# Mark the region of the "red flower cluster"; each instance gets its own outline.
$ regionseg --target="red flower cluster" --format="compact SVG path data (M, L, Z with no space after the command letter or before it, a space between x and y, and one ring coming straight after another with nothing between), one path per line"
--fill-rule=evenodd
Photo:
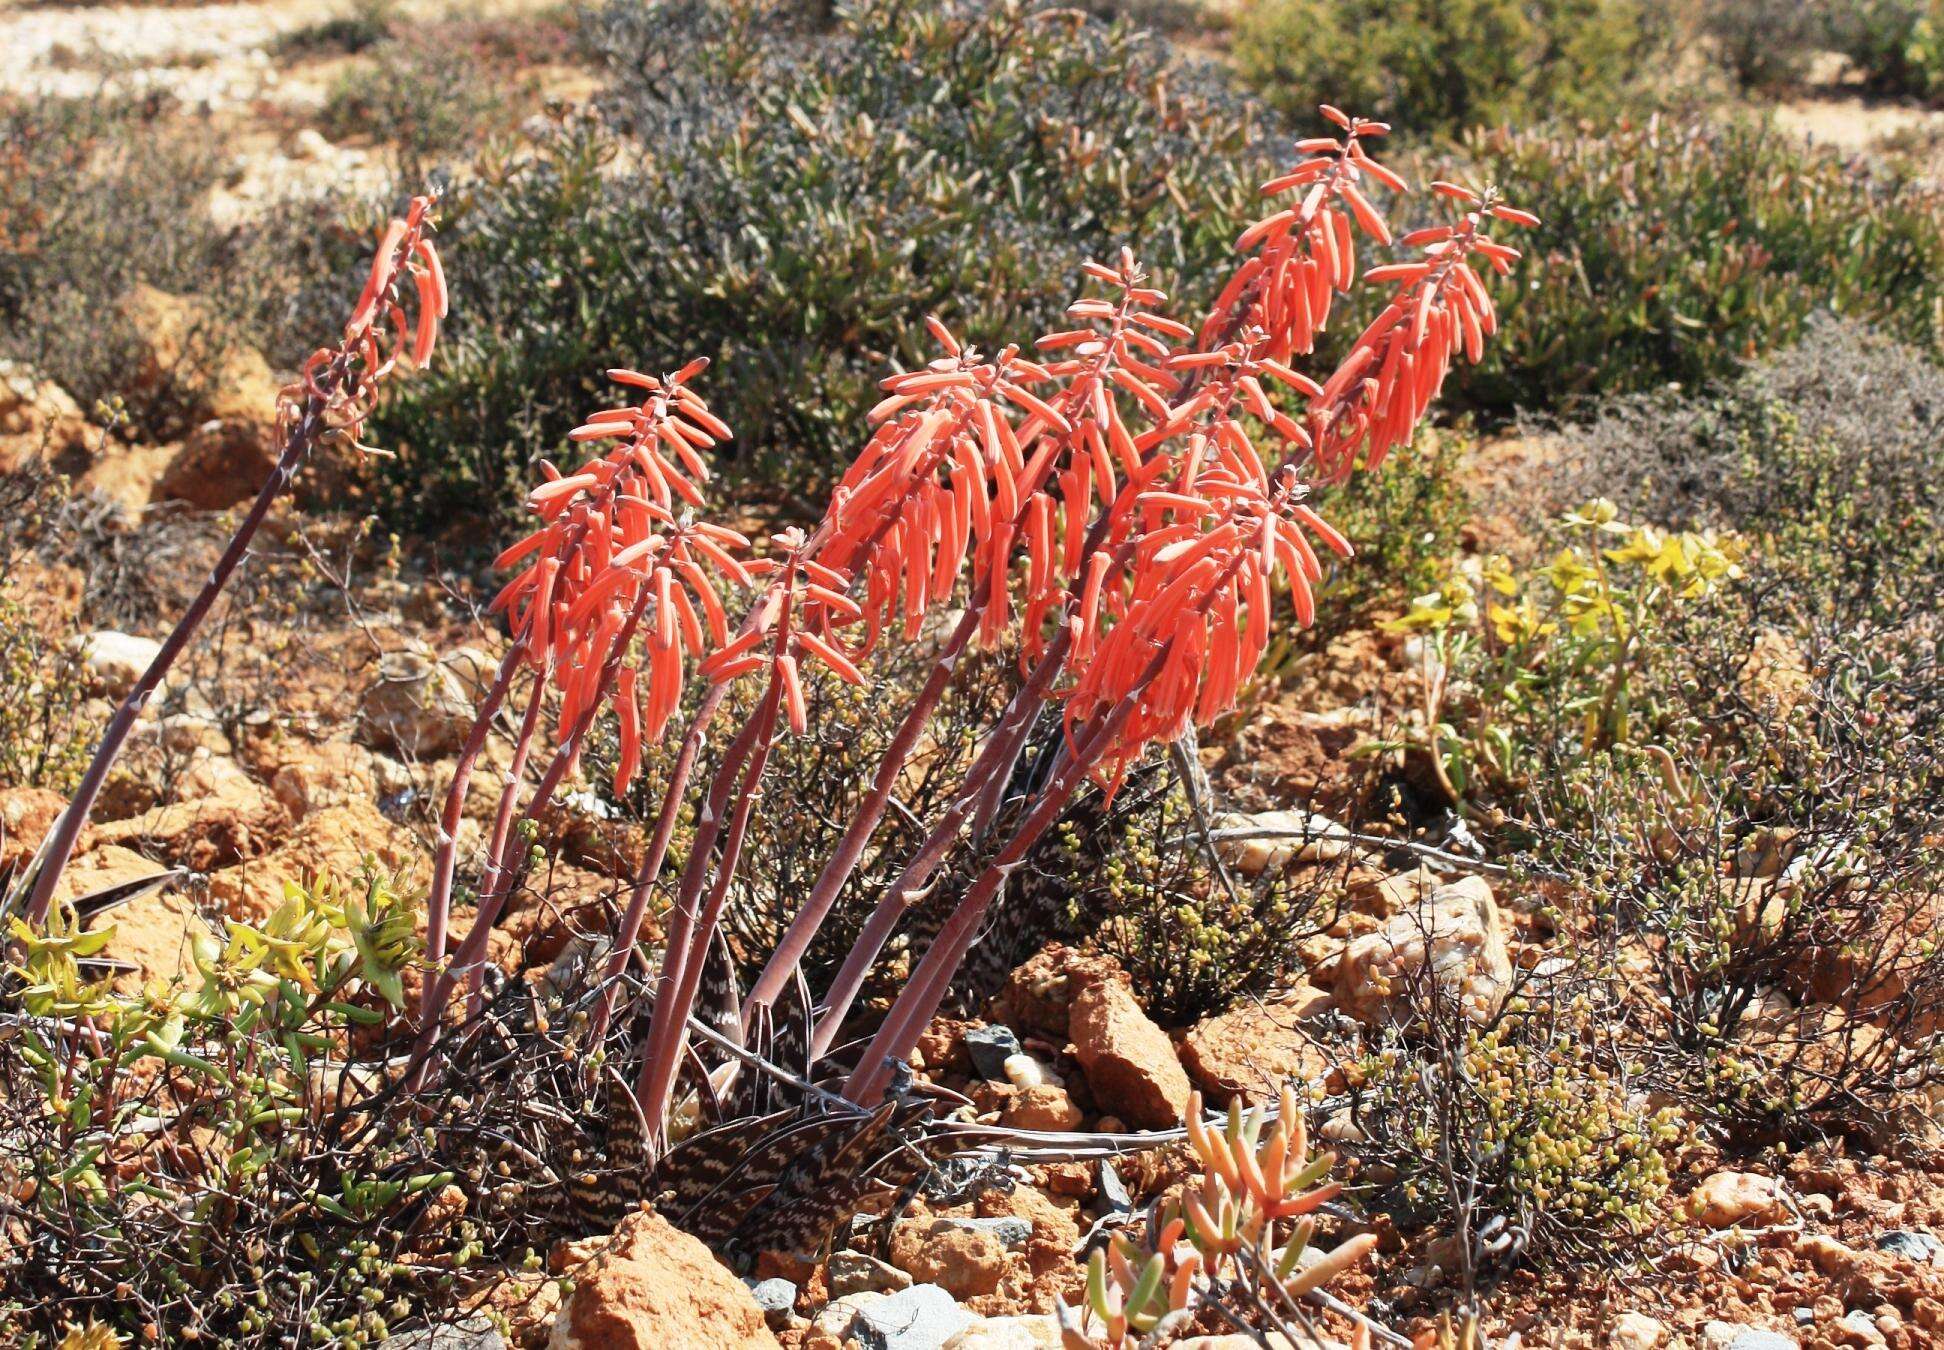
M515 640L532 666L544 671L561 693L557 722L564 735L589 721L603 698L613 698L621 743L613 784L624 791L638 771L643 741L659 740L679 703L688 666L728 643L728 622L717 580L752 585L752 570L736 557L749 542L734 530L694 519L686 508L701 504L709 471L700 454L733 434L686 384L708 365L700 358L663 380L624 368L607 372L614 382L643 392L639 403L598 411L570 434L575 441L613 441L609 450L566 477L547 464L548 481L532 491L528 503L546 525L500 555L498 566L526 565L501 590L491 608L507 611ZM650 620L638 652L629 643L646 616Z
M1361 279L1395 288L1389 304L1322 383L1292 369L1358 277L1358 236L1384 247L1393 239L1367 188L1406 189L1366 148L1389 128L1323 108L1341 134L1298 141L1298 161L1262 191L1295 198L1240 234L1242 262L1198 329L1171 316L1130 252L1085 270L1107 293L1078 300L1030 358L1010 346L987 358L929 319L941 355L921 369L888 376L870 435L813 530L774 535L766 559L742 561L742 536L692 519L707 473L701 454L730 435L687 385L700 361L663 380L612 372L644 395L638 404L597 413L573 437L615 444L571 476L550 472L530 501L543 526L500 560L524 566L500 595L519 649L559 696L561 744L540 794L559 781L601 705L616 703L622 749L615 781L624 787L679 703L689 662L709 684L665 785L662 810L608 965L612 977L626 966L696 761L729 682L761 671L767 689L719 761L673 903L639 1096L658 1135L686 1038L686 1014L719 919L775 736L808 729L804 661L861 683L858 661L890 629L915 638L932 610L961 595L966 606L844 835L750 996L752 1012L777 994L861 858L966 644L1016 645L1026 677L960 787L890 887L828 994L816 1041L826 1045L911 895L919 893L968 825L987 827L1040 708L1063 699L1067 752L913 972L847 1089L863 1102L929 1019L1003 879L1087 776L1113 785L1154 741L1175 738L1233 706L1267 646L1278 587L1306 625L1323 572L1316 544L1348 557L1350 545L1306 504L1305 478L1374 463L1414 433L1459 351L1475 360L1497 320L1473 256L1503 269L1518 255L1482 233L1487 219L1533 223L1491 194L1436 184L1460 209L1455 221L1405 237L1419 259L1370 267ZM719 584L759 587L732 637Z

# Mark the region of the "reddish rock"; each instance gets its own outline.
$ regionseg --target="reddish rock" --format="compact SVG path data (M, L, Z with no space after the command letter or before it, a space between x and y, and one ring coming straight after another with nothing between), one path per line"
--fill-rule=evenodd
M250 419L269 429L274 422L276 402L281 383L259 352L233 339L231 329L204 299L173 294L139 283L118 302L117 309L136 345L129 381L132 391L152 397L163 394L185 410L191 422Z
M43 788L15 787L0 789L0 868L12 869L29 862L65 805L65 799L59 794Z
M158 487L169 466L181 452L178 444L131 446L112 443L103 446L91 465L75 479L77 492L91 494L113 505L124 523L131 525L139 522L144 512L158 498Z
M1708 1228L1723 1229L1751 1220L1761 1220L1776 1212L1781 1204L1775 1181L1770 1177L1747 1172L1722 1171L1709 1176L1689 1197L1689 1212Z
M1305 1022L1328 1012L1333 1002L1326 992L1304 984L1296 991L1268 1003L1247 1003L1199 1023L1182 1038L1181 1061L1194 1084L1218 1107L1238 1096L1251 1103L1273 1097L1287 1080L1320 1086L1335 1069L1336 1061L1305 1028Z
M157 499L180 501L207 510L224 510L254 498L274 467L278 453L273 426L263 419L263 414L254 413L243 417L211 420L195 426L167 462L152 490Z
M1002 1107L1002 1124L1013 1128L1052 1131L1066 1131L1078 1128L1084 1117L1064 1088L1050 1084L1014 1088Z
M428 651L408 649L387 653L381 660L374 678L361 695L359 705L360 733L367 742L378 749L395 750L407 759L433 758L458 749L467 737L473 721L472 692L477 665L470 649L462 649L445 658L434 658Z
M556 1318L549 1343L551 1350L770 1350L778 1345L749 1289L714 1258L703 1244L650 1211L626 1218L607 1247L576 1275L576 1287Z
M315 744L293 739L282 743L278 766L270 780L273 793L296 820L322 808L375 799L378 794L372 753L363 747L342 740Z
M211 875L209 885L211 898L237 917L257 917L268 913L281 903L285 882L302 882L327 871L345 880L357 877L367 854L383 866L405 868L423 857L411 833L382 816L372 802L364 801L329 807L311 814L292 829L286 841L273 851Z
M112 927L114 934L103 954L138 965L140 972L123 977L120 983L127 988L139 988L145 980L167 981L188 976L193 967L189 942L195 930L208 931L186 898L165 890L118 907L95 922L95 927ZM62 877L61 892L72 898L125 882L152 876L162 869L158 864L125 847L107 846L76 858Z
M200 872L228 867L264 854L272 848L288 824L288 813L267 791L246 776L213 771L199 785L216 789L158 806L132 817L96 826L96 838L102 845L119 845Z
M1055 943L1013 970L1001 992L994 998L989 1020L1023 1032L1054 1038L1067 1036L1072 1001L1079 988L1106 979L1126 979L1117 962L1106 956L1083 952Z
M1123 978L1091 980L1078 990L1071 1003L1068 1035L1098 1107L1142 1128L1166 1128L1180 1123L1192 1088L1169 1037L1142 1009Z
M893 1240L892 1263L919 1282L937 1284L960 1301L995 1292L1007 1273L1007 1254L1000 1240L990 1232L954 1226L933 1220L916 1220L901 1224Z

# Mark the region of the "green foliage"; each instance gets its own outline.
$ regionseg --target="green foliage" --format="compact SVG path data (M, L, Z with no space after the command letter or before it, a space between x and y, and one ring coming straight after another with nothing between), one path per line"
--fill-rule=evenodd
M1656 1089L1744 1129L1796 1133L1830 1124L1878 1129L1939 1068L1928 1010L1944 995L1944 892L1936 843L1944 767L1944 699L1935 609L1944 584L1944 493L1931 466L1944 404L1944 373L1920 355L1854 326L1823 320L1801 347L1765 360L1732 385L1697 398L1621 400L1565 440L1577 485L1602 481L1632 510L1704 527L1734 521L1747 548L1741 580L1693 603L1663 607L1658 635L1629 675L1636 713L1627 741L1591 756L1568 734L1534 736L1538 768L1524 782L1533 864L1563 883L1598 922L1610 965L1658 991L1636 1007L1637 1032Z
M457 288L442 359L377 417L378 437L400 455L391 472L399 502L430 513L511 509L536 457L552 453L599 392L591 381L604 366L672 369L696 354L714 358L710 403L738 433L730 474L765 481L779 494L815 491L848 457L888 362L921 363L922 316L936 309L963 336L986 347L1028 341L1057 323L1084 261L1139 239L1145 262L1187 295L1210 291L1259 176L1258 121L1203 70L1179 67L1154 38L1074 13L1021 3L912 6L873 0L842 11L835 32L799 41L789 7L755 4L654 5L627 0L598 20L596 35L616 70L609 122L569 117L520 155L487 163L448 198L441 238Z
M1130 788L1103 819L1097 811L1072 810L1034 860L1034 866L1059 881L1068 892L1066 923L1120 962L1133 977L1143 1008L1167 1026L1187 1025L1233 1006L1241 998L1286 987L1302 974L1299 942L1327 928L1337 916L1343 882L1342 869L1326 865L1269 868L1253 878L1216 864L1216 854L1176 777L1169 775L1156 787Z
M319 55L355 55L378 45L393 36L396 23L396 0L356 0L350 13L334 16L284 33L271 45L273 53L285 57Z
M1409 126L1414 134L1449 134L1543 115L1608 113L1625 100L1658 36L1651 7L1632 0L1326 0L1265 0L1246 9L1234 33L1233 50L1239 71L1276 107L1304 114L1322 97L1356 114Z
M205 197L227 171L213 141L193 127L180 128L139 103L108 100L12 102L0 98L0 174L10 186L0 207L0 356L23 361L71 393L83 407L124 394L135 426L158 437L182 431L181 389L208 372L177 370L173 379L139 390L130 386L137 334L115 305L138 281L178 294L214 289L222 270L224 241L207 217ZM212 365L222 346L206 344Z
M1943 71L1925 64L1934 7L1929 0L1831 0L1827 25L1829 43L1844 54L1873 91L1890 95L1922 95L1937 87L1933 77Z
M1704 4L1699 7L1701 33L1711 42L1716 60L1745 88L1778 93L1800 82L1826 34L1828 0L1737 0L1728 4Z
M81 962L111 944L114 928L82 930L62 905L39 931L14 920L13 993L26 1017L12 1023L0 1059L8 1121L0 1158L15 1198L32 1207L32 1239L10 1249L4 1272L9 1290L38 1291L68 1318L91 1312L134 1338L191 1334L232 1342L375 1344L421 1275L399 1260L406 1231L452 1177L413 1153L411 1133L384 1140L341 1109L374 1091L384 1075L358 1053L404 1006L404 975L419 958L416 901L383 874L368 870L357 882L286 886L283 904L259 921L227 920L220 935L192 933L193 975L126 991L89 979ZM464 1245L461 1234L434 1229L416 1240ZM401 1226L391 1239L374 1236L378 1220Z
M1517 998L1491 1027L1476 1027L1449 1009L1425 1011L1438 1023L1431 1036L1413 1043L1396 1037L1355 1065L1350 1113L1365 1140L1352 1149L1364 1165L1360 1178L1375 1202L1431 1223L1472 1249L1463 1259L1599 1255L1654 1225L1670 1181L1664 1155L1685 1133L1679 1111L1649 1106L1627 1067L1610 1064L1598 1043L1573 1027L1589 1009L1549 994L1542 1014Z
M1273 635L1259 677L1265 683L1292 678L1304 654L1317 651L1342 634L1367 625L1374 609L1399 606L1439 584L1447 560L1473 516L1473 500L1462 469L1470 436L1434 429L1421 432L1412 445L1391 455L1375 470L1361 469L1339 482L1318 485L1313 494L1316 509L1353 545L1354 558L1346 563L1333 558L1324 560L1324 579L1316 587L1317 617L1314 625Z
M1680 126L1654 118L1642 124L1492 134L1474 142L1478 177L1496 181L1544 222L1521 243L1527 252L1501 291L1502 334L1478 369L1459 372L1452 395L1462 403L1497 414L1554 409L1596 393L1609 396L1675 382L1693 388L1733 372L1739 362L1795 343L1818 309L1877 320L1920 349L1934 350L1944 332L1944 236L1935 192L1900 172L1841 162L1769 127L1748 121Z
M1912 27L1905 58L1910 68L1913 91L1934 98L1944 90L1944 7L1932 3Z
M36 616L20 602L15 585L0 582L0 784L46 788L65 795L76 785L92 750L91 726L82 712L85 689L79 654L51 642Z
M521 64L565 45L565 29L543 17L510 32L490 23L447 22L415 24L374 44L367 58L344 69L332 85L320 118L321 130L333 139L375 135L394 157L401 182L413 190L422 189L428 175L511 127L521 106L533 100L518 74ZM373 21L381 34L391 30L381 11Z
M1944 371L1919 351L1852 323L1812 318L1802 343L1762 361L1730 385L1687 399L1644 396L1610 401L1589 423L1563 431L1564 445L1556 459L1559 492L1574 496L1597 492L1614 496L1628 514L1690 527L1734 529L1759 552L1781 595L1796 612L1889 630L1918 619L1944 590L1944 486L1935 471L1935 447L1944 427Z
M1492 787L1520 787L1555 749L1559 734L1575 737L1582 754L1627 741L1635 734L1638 675L1666 640L1666 622L1676 608L1701 600L1740 576L1741 544L1708 532L1669 532L1622 522L1613 503L1599 498L1560 521L1564 542L1544 565L1521 577L1506 558L1495 556L1456 563L1439 587L1416 598L1404 616L1386 625L1390 631L1420 634L1426 705L1422 734L1441 782L1455 802Z

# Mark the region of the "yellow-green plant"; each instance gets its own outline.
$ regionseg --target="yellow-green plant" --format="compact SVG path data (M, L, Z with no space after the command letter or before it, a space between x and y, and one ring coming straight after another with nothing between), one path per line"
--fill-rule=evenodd
M1150 1209L1143 1243L1119 1234L1089 1258L1086 1299L1079 1310L1058 1302L1056 1312L1066 1350L1109 1350L1160 1343L1207 1307L1232 1324L1288 1334L1286 1322L1304 1320L1300 1302L1367 1257L1378 1243L1375 1234L1358 1234L1323 1253L1311 1251L1315 1213L1341 1191L1340 1183L1328 1180L1335 1154L1310 1154L1301 1104L1286 1086L1274 1114L1262 1106L1246 1112L1232 1101L1226 1120L1213 1128L1203 1119L1201 1095L1192 1094L1183 1123L1201 1173L1176 1200L1165 1200ZM1359 1341L1368 1329L1359 1322Z
M421 959L416 895L369 865L358 879L287 883L281 904L258 920L233 919L191 936L189 969L129 990L88 978L81 962L112 943L114 928L85 929L63 902L38 926L16 918L11 927L20 1015L8 1020L0 1090L10 1108L0 1167L55 1247L38 1250L34 1277L50 1298L139 1333L147 1322L224 1339L277 1340L295 1325L352 1344L384 1338L388 1289L402 1269L372 1256L372 1222L454 1179L410 1149L370 1135L356 1109L384 1090L387 1072L365 1047L405 1006L404 975ZM113 1307L116 1287L173 1297L144 1316Z
M78 653L54 647L10 582L0 593L0 781L11 786L35 786L65 793L73 788L87 762L90 745L82 711L85 692Z
M1670 1183L1664 1153L1685 1130L1681 1111L1649 1105L1626 1064L1594 1053L1577 1022L1593 1012L1578 999L1535 1011L1523 996L1512 999L1499 1022L1482 1028L1445 1010L1427 1011L1424 1041L1397 1039L1372 1050L1352 1072L1353 1119L1364 1139L1357 1152L1377 1201L1393 1211L1429 1220L1464 1243L1467 1265L1488 1256L1511 1262L1532 1251L1591 1256L1651 1226ZM1465 1288L1477 1272L1465 1270Z
M1386 625L1388 631L1418 635L1423 682L1422 737L1441 784L1455 804L1485 785L1515 786L1530 769L1536 737L1547 727L1568 730L1583 754L1627 741L1635 726L1634 679L1669 611L1701 600L1741 575L1742 544L1735 537L1708 531L1669 531L1622 521L1613 503L1599 498L1561 518L1564 541L1548 560L1522 573L1501 555L1454 563L1438 588L1416 598L1404 615Z

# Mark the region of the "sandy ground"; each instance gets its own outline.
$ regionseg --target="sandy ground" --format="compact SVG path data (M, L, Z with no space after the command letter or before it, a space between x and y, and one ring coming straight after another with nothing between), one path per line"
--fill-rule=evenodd
M324 138L315 125L336 82L350 65L370 58L325 54L279 55L279 38L325 21L358 14L361 0L268 0L260 4L52 6L0 2L0 96L81 100L165 94L181 114L198 117L210 133L221 137L234 158L234 176L210 201L210 212L220 225L243 222L277 200L328 190L358 194L388 191L393 167L374 135L354 135L340 144ZM405 24L518 17L553 7L552 0L395 0L389 12ZM589 86L584 70L535 68L550 93L583 97Z

